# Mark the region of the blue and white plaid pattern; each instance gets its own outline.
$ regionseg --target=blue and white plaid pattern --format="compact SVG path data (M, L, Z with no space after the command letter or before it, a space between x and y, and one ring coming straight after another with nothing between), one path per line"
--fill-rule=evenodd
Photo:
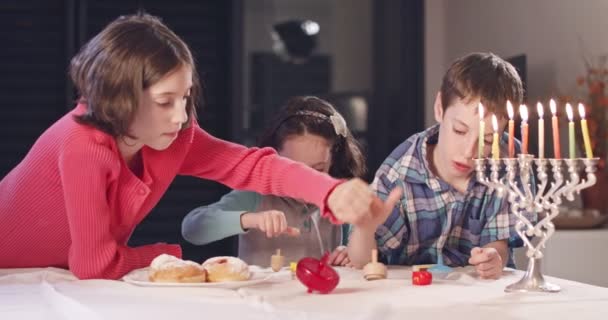
M377 172L371 188L384 200L395 186L401 186L403 190L402 199L384 223L378 227L375 235L379 251L384 261L390 264L410 265L436 263L438 247L443 255L444 263L453 266L463 266L468 264L471 248L500 240L520 240L514 230L517 218L508 212L507 194L499 198L496 191L490 192L488 188L477 182L474 175L470 180L466 194L460 193L431 172L426 159L426 146L437 142L439 124L411 137L396 148L384 162ZM504 133L501 139L501 155L506 152L508 135ZM513 266L511 256L508 264Z

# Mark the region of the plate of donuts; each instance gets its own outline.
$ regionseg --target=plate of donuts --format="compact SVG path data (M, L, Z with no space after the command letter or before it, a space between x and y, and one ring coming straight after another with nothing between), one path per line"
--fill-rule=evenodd
M167 287L206 287L211 288L234 289L252 285L266 281L271 278L272 273L262 272L257 268L248 266L245 262L238 258L234 257L217 257L211 258L200 264L192 261L184 260L168 255L164 254L155 258L149 267L133 270L121 279L125 282L140 286Z

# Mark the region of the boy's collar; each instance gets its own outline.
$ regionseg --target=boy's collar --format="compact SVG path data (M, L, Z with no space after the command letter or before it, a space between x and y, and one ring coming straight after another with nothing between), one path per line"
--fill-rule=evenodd
M444 192L450 190L451 186L441 179L440 179L431 171L427 156L428 148L429 144L433 145L437 143L439 130L439 124L436 124L421 132L415 143L415 150L412 155L414 159L408 166L408 171L405 175L405 181L409 183L425 184L435 192Z

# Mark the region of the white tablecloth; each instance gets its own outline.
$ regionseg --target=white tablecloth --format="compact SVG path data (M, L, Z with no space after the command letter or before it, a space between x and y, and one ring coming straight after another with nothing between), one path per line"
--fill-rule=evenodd
M555 278L547 277L547 279L562 286L560 293L504 293L504 287L520 278L523 272L510 270L499 280L479 280L471 268L458 269L445 280L434 279L431 286L419 287L411 285L411 270L407 268L389 268L389 279L369 282L363 279L359 270L340 268L341 282L331 294L308 294L303 286L286 270L280 272L267 282L235 290L203 288L141 287L120 281L98 280L77 280L69 271L53 268L40 269L0 269L0 319L92 319L180 320L193 319L435 319L441 317L448 319L608 319L608 289Z

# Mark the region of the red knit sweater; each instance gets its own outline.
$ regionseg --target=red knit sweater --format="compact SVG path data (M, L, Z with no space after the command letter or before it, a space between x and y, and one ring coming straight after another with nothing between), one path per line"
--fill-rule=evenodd
M176 175L191 175L220 182L232 188L303 199L321 207L326 215L330 214L325 207L326 198L338 181L298 163L280 157L271 149L248 148L212 137L196 125L181 131L177 139L165 151L157 151L146 147L142 148L143 173L140 179L132 173L120 155L114 138L94 128L76 123L72 115L82 113L86 108L80 105L49 128L35 143L22 162L0 181L0 268L25 267L68 267L78 278L102 278L117 279L133 269L148 266L153 258L162 253L182 256L179 245L157 244L128 248L127 242L136 225L141 222L158 202Z

